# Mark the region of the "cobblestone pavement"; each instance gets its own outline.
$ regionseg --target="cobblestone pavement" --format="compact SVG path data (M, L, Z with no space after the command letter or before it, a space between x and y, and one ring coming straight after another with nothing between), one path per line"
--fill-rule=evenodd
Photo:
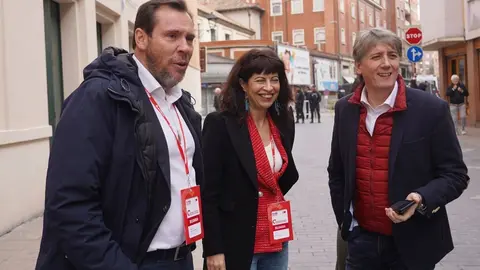
M297 124L296 139L294 149L295 160L300 173L300 180L286 197L292 201L295 240L289 245L290 259L290 270L331 270L335 269L336 227L330 202L326 167L328 162L331 132L333 119L331 114L327 113L322 115L322 124ZM445 270L467 270L480 269L480 202L480 185L477 180L480 175L480 130L470 130L468 135L460 137L466 163L469 167L469 174L472 179L469 189L457 200L450 204L448 208L455 245L455 249L440 262L436 269ZM42 219L37 218L18 227L14 230L0 238L0 270L33 270L41 237ZM194 252L196 269L202 269L201 246Z

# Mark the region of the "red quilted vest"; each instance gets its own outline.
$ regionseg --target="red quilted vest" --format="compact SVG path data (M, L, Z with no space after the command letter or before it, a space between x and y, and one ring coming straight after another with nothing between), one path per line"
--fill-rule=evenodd
M349 99L349 102L361 105L357 142L356 165L356 191L354 205L354 217L362 228L368 231L374 232L386 235L392 235L392 222L386 215L384 210L390 206L388 197L389 161L390 144L393 124L393 114L397 111L401 111L406 109L406 105L405 84L400 75L397 80L398 84L398 90L394 108L383 114L376 120L372 137L369 133L366 127L366 122L367 110L360 102L361 95L364 85L359 86L355 91L354 95Z

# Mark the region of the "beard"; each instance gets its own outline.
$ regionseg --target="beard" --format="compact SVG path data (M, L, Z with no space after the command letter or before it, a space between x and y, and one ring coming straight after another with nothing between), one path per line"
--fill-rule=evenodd
M176 79L170 74L166 68L158 70L156 67L157 59L151 51L150 49L147 49L146 58L148 68L152 75L162 87L166 90L168 90L172 88L180 82L180 81Z

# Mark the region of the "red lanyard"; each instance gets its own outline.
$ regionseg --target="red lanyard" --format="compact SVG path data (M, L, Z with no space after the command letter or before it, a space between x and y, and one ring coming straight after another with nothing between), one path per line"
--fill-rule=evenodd
M275 174L275 170L276 162L275 158L276 154L275 149L275 144L274 139L272 133L270 137L271 144L272 158L273 162L272 171L273 174Z
M145 90L150 101L154 106L160 113L166 122L174 136L177 143L177 146L185 166L185 171L187 176L189 175L189 171L188 160L186 154L186 141L183 126L179 115L175 105L173 105L176 114L180 127L184 144L184 146L182 149L182 144L180 139L175 132L170 122L156 101L152 96L146 88Z

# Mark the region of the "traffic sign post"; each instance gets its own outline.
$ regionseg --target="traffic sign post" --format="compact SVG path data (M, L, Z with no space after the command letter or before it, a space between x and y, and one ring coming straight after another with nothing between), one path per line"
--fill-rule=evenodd
M423 49L418 46L412 46L408 48L407 52L407 56L410 61L414 63L421 61L421 60L423 57Z
M418 45L422 40L423 34L421 30L417 27L410 27L405 33L405 38L407 42L411 45Z
M419 27L409 27L405 33L405 39L407 43L411 45L407 50L407 56L409 60L413 63L416 63L421 61L423 57L423 50L419 44L421 43L423 37L423 33Z

